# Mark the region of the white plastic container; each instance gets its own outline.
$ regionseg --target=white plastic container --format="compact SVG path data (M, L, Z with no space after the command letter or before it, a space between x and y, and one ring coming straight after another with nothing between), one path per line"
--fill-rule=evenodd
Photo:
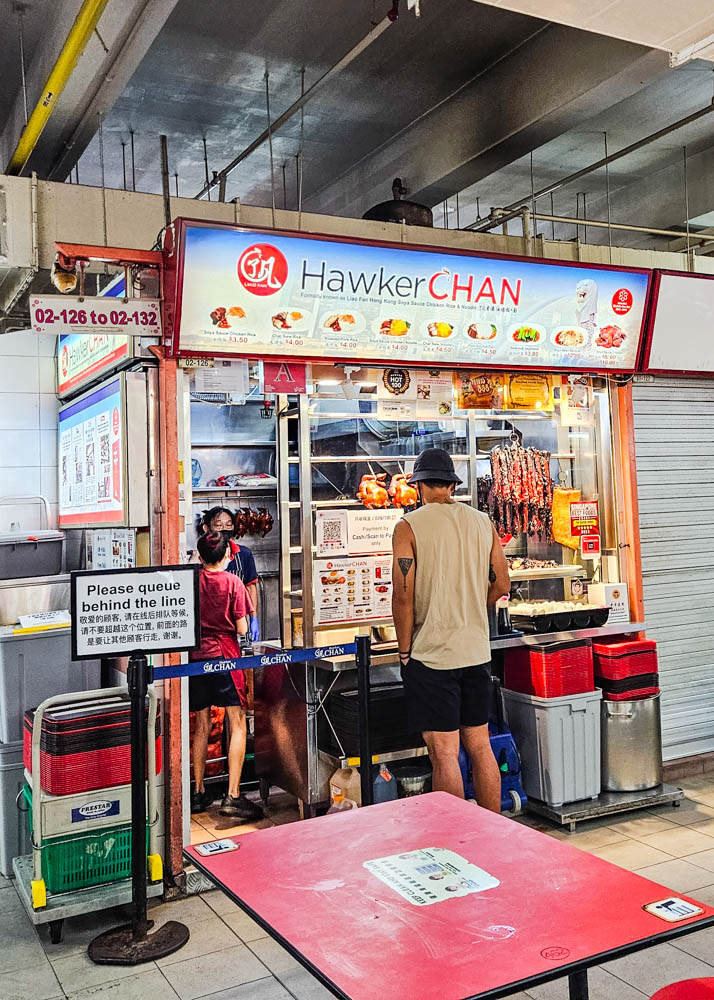
M506 716L521 757L524 790L528 796L554 806L599 796L601 789L600 704L602 697L601 690L554 698L543 698L503 689Z

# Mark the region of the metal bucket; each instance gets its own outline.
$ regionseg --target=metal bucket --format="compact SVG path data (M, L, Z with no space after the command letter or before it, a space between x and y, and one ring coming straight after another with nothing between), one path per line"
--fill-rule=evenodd
M646 790L662 783L662 766L660 696L628 701L601 701L601 738L602 784L603 790L617 792Z

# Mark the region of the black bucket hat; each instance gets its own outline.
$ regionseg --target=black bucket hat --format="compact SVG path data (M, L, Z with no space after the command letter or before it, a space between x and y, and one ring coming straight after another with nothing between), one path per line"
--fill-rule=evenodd
M456 474L451 456L445 450L438 448L428 448L419 454L415 462L413 471L408 480L412 484L426 480L438 480L461 485L462 481Z

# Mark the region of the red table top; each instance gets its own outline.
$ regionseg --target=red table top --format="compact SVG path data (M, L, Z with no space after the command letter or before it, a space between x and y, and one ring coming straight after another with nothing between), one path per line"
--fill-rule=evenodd
M714 923L714 909L700 903L705 913L673 924L644 910L643 906L679 894L523 825L444 793L432 793L264 830L237 838L239 850L204 858L189 846L185 854L339 996L355 1000L458 1000L475 997L496 997ZM416 906L362 865L368 861L432 847L448 848L500 881L496 887Z

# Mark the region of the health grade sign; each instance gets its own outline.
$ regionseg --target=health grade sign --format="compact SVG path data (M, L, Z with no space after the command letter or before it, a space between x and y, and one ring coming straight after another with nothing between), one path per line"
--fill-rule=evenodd
M649 280L648 271L562 264L536 260L378 244L177 221L180 255L175 319L170 333L172 353L360 361L395 364L455 365L599 371L632 371L637 360Z

